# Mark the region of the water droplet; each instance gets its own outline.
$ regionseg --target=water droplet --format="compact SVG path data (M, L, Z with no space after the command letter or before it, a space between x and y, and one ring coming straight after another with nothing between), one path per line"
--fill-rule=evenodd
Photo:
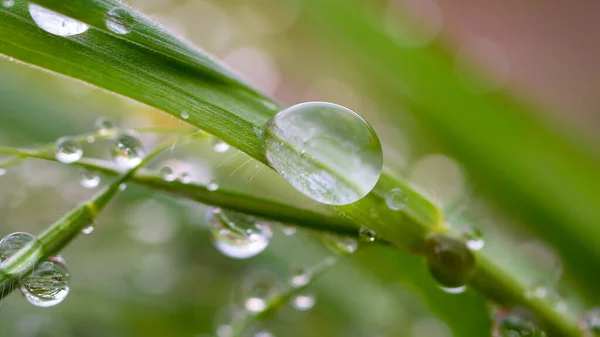
M531 312L521 308L516 308L511 310L502 309L495 315L492 330L492 337L544 337L547 335L542 331L541 331L537 325L535 318Z
M93 171L83 170L82 170L80 175L81 179L80 184L84 187L89 189L97 187L100 183L101 179L98 173Z
M123 169L130 169L140 164L145 156L145 151L142 143L135 135L128 133L122 133L115 137L113 146L111 148L111 155L116 165Z
M49 33L64 37L77 35L86 32L90 26L77 20L73 19L33 3L29 3L28 6L29 12L32 18L39 28Z
M275 337L275 335L269 331L265 330L261 330L254 334L254 337Z
M586 337L594 337L600 335L600 307L595 307L586 312L583 316L580 321L580 326L584 333Z
M55 257L38 265L31 274L25 277L21 282L20 290L28 302L38 307L49 307L54 306L62 302L67 296L69 292L69 275L63 259L59 257Z
M293 271L290 278L290 285L295 288L299 288L305 286L310 282L312 277L312 272L309 270L299 269Z
M176 179L176 175L170 167L166 166L160 169L160 174L163 180L167 181L168 182L174 181Z
M75 162L81 159L83 155L83 151L81 145L75 138L71 137L62 137L56 141L56 159L61 162L67 164Z
M182 111L180 114L181 118L185 120L187 120L189 117L190 116L188 112L186 111Z
M36 237L28 233L21 232L17 232L5 236L0 242L0 270L6 274L18 276L24 273L40 259L43 253L41 244ZM16 259L21 261L15 266L12 262Z
M479 229L468 226L470 227L463 228L462 233L463 237L465 238L467 247L473 251L478 251L482 249L485 245L485 241L482 233Z
M316 302L316 298L314 294L309 292L306 292L299 294L294 297L291 302L291 305L297 310L301 311L305 311L309 310L315 306Z
M189 184L191 182L191 178L189 173L185 172L179 176L179 180L184 184Z
M239 259L243 259L252 257L260 253L268 246L272 233L269 223L263 220L237 212L221 210L211 208L208 209L206 218L208 223L212 226L211 231L213 235L214 245L220 252L229 257Z
M371 242L375 241L376 234L374 231L367 227L362 226L359 231L359 237L361 241L367 242Z
M127 188L127 184L125 183L121 183L119 186L119 191L123 191Z
M230 325L226 324L222 324L218 326L217 329L216 333L217 337L232 337L233 335L233 327Z
M88 226L82 229L82 233L86 235L91 234L95 229L96 228L92 225L91 225L89 226Z
M214 191L218 190L219 186L216 182L212 181L207 185L207 190L210 191Z
M94 127L98 134L102 135L106 135L109 134L114 127L112 123L104 118L102 117L98 117L100 118L97 118L94 124Z
M309 197L322 203L336 205L350 204L362 198L373 189L378 180L382 170L383 156L379 139L368 123L353 111L335 104L323 102L310 102L296 105L280 112L268 122L266 136L266 156L270 164L295 188Z
M259 272L261 273L256 273L244 280L244 284L242 286L243 303L246 310L249 314L257 314L265 310L272 301L283 292L284 286L277 276L267 272Z
M355 252L358 247L358 243L356 239L351 237L344 237L331 234L328 234L322 237L326 245L332 249L335 252L343 254L351 254Z
M399 188L392 188L394 189L390 190L386 197L386 206L392 210L396 211L404 209L406 206L407 198L403 190Z
M537 284L533 286L526 290L525 295L526 298L531 298L529 299L536 298L546 298L549 294L549 289L543 284Z
M452 294L459 294L464 292L468 289L467 288L466 286L454 287L444 287L440 286L439 288L445 292Z
M92 135L90 135L86 137L86 141L89 143L94 143L95 141L95 137Z
M475 271L475 259L472 253L461 239L444 234L430 234L426 240L426 254L430 272L439 285L446 288L457 288L466 285L473 275Z
M283 227L282 231L285 236L292 236L296 234L297 230L297 229L295 226L287 225Z
M2 2L2 6L6 8L9 8L13 6L15 2L13 1L15 0L3 0Z
M108 11L105 16L106 26L108 29L117 34L121 34L121 35L130 33L132 26L134 22L134 17L125 9L116 7Z
M7 173L6 169L2 168L0 168L0 176L2 176Z
M214 151L218 153L223 153L229 150L230 146L229 144L217 138L216 137L214 143L213 147Z

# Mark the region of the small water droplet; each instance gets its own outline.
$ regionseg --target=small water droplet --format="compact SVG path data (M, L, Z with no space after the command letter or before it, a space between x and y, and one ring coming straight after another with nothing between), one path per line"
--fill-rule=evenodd
M96 228L92 225L88 226L82 229L82 234L83 234L87 235L92 233L95 229Z
M253 337L275 337L275 335L269 331L265 330L261 330L263 331L259 331L253 335L255 336Z
M0 176L1 176L5 175L7 171L5 170L7 169L1 168L0 169Z
M169 182L173 181L176 179L176 175L170 167L166 166L160 169L160 174L163 180Z
M485 242L484 237L482 233L479 229L468 226L470 227L463 228L462 233L463 237L465 238L467 247L473 251L479 251L485 246Z
M548 293L548 289L543 285L541 284L537 284L532 287L526 291L525 296L525 297L530 298L543 298L547 297Z
M187 120L189 117L190 116L188 112L186 111L181 111L180 115L182 119Z
M261 273L256 273L245 279L242 288L242 292L244 307L248 313L254 315L264 311L273 300L282 293L284 288L282 283L277 276L267 272L259 272Z
M445 287L439 286L439 288L445 292L452 294L459 294L464 292L468 289L467 288L466 286L454 287Z
M227 324L222 324L218 326L216 332L217 337L232 337L233 335L233 328L231 325Z
M114 127L112 123L104 118L102 117L98 117L100 118L97 118L94 124L95 129L99 135L106 135L110 133Z
M394 189L390 190L386 197L386 206L392 210L396 211L404 209L406 206L407 198L403 190L399 188L392 188Z
M307 285L311 280L312 276L312 272L309 270L301 269L297 269L292 272L289 282L291 286L295 288L299 288Z
M239 259L244 259L252 257L262 252L269 245L269 241L272 235L271 229L269 223L261 219L236 212L223 210L217 211L213 208L209 208L206 216L207 222L212 226L211 231L213 235L213 241L215 246L220 252L229 257Z
M230 146L229 144L217 138L215 138L213 148L215 152L219 153L223 153L229 150Z
M358 247L358 243L356 239L351 237L344 237L331 234L327 234L323 236L324 243L334 251L334 252L344 254L351 254L355 252Z
M130 12L125 9L116 7L108 11L105 16L106 27L113 32L121 35L130 33L134 22L134 18Z
M314 294L310 292L304 292L302 293L297 295L292 299L291 304L296 310L302 311L306 311L312 309L316 303L316 298Z
M145 156L145 151L142 143L136 135L129 133L122 133L115 137L113 141L113 145L111 148L111 155L116 165L122 169L130 169L140 164Z
M77 35L85 32L90 28L87 24L63 15L33 3L29 3L28 8L30 15L39 28L49 33L64 37Z
M127 188L127 184L125 183L121 183L119 186L119 190L122 191L123 191Z
M92 135L90 135L86 137L86 141L91 144L92 143L96 142L95 141L95 137Z
M382 150L378 137L368 123L353 111L339 105L323 102L311 102L295 105L276 114L268 123L266 135L266 156L270 164L296 189L311 198L322 203L336 205L350 204L362 198L373 189L378 180L382 170L383 160Z
M30 303L38 307L49 307L54 306L62 302L67 296L70 290L69 283L69 275L63 259L59 257L54 257L36 266L32 273L25 277L21 282L20 291Z
M0 270L7 274L17 276L26 272L28 267L35 264L42 256L42 246L35 236L28 233L21 232L17 232L5 236L0 242ZM12 265L13 257L18 257L21 262L17 264L17 266Z
M492 328L492 337L544 337L547 335L542 331L541 331L537 325L534 315L526 309L520 308L516 308L511 310L503 309L499 311L495 314L494 321Z
M446 288L458 288L467 284L475 272L475 259L472 253L461 239L444 234L430 234L426 240L426 254L430 272L439 285Z
M583 331L586 337L594 337L600 335L600 307L595 307L586 312L582 317L580 321L580 327Z
M13 6L15 2L14 0L3 0L2 2L2 6L6 8L9 8Z
M362 226L359 231L359 237L361 241L367 242L371 242L375 241L376 235L376 233L368 227Z
M207 185L207 190L210 191L214 191L218 190L219 186L216 182L212 181Z
M66 164L73 163L81 159L83 155L83 151L81 145L75 138L71 137L62 137L56 141L56 159L61 162Z
M294 226L288 225L284 225L282 231L285 236L292 236L296 234L297 230L298 229Z
M90 189L99 186L101 179L98 173L93 171L83 170L82 170L80 175L81 179L80 182L83 187Z
M179 176L179 180L184 184L189 184L191 182L191 178L189 173L185 172Z

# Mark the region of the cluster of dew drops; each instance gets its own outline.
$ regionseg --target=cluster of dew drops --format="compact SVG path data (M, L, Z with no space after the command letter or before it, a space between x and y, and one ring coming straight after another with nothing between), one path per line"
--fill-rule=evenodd
M278 113L268 122L265 134L266 156L271 166L276 170L293 186L308 197L325 204L342 205L355 203L375 188L383 167L383 155L379 139L368 123L354 112L342 106L324 102L309 102L293 106ZM472 252L483 248L485 243L478 229L466 228L459 236L437 233L430 234L426 239L425 252L431 274L443 290L452 293L462 293L475 271L475 259ZM218 208L209 208L206 218L210 225L215 247L226 256L238 259L249 258L258 254L267 247L272 236L270 221ZM31 303L40 306L50 306L61 302L69 292L67 266L59 256L44 262L20 282L22 292ZM28 8L33 21L46 32L60 36L72 36L88 31L89 25L29 2ZM144 157L145 151L138 137L133 132L116 132L110 152L116 165L123 169L135 167ZM105 14L105 27L116 34L129 34L135 21L130 11L116 6ZM83 157L82 144L73 137L62 137L56 143L56 159L64 163L74 163ZM0 264L22 247L36 244L34 236L24 233L14 233L0 241ZM400 211L406 208L410 200L401 188L394 188L387 192L385 204L390 210ZM357 247L356 239L329 236L325 239L340 252L352 253ZM591 333L600 331L600 309L592 309L581 321L582 329ZM248 312L258 312L264 309L267 300L263 297L248 297L244 304ZM96 188L100 183L100 175L84 170L81 175L81 185L87 188ZM300 310L308 310L315 302L313 295L298 295L292 302ZM360 240L368 242L375 241L376 232L364 226L360 231ZM103 119L96 123L99 134L112 132L112 125ZM165 181L174 181L177 177L169 167L163 167L159 172ZM301 273L292 277L292 285L307 283L310 277ZM218 152L226 152L230 146L226 143L218 142L213 148ZM501 313L501 322L512 321L519 315ZM9 8L14 5L15 0L1 0L2 7ZM292 235L297 229L289 226L284 228L285 235ZM184 184L190 181L189 174L183 173L179 178ZM212 181L206 188L214 192L220 187ZM269 332L258 332L256 336L269 336ZM190 114L182 111L181 117L186 120ZM318 162L331 169L315 166L313 162ZM88 234L94 229L90 226L83 231ZM348 182L358 182L354 186Z

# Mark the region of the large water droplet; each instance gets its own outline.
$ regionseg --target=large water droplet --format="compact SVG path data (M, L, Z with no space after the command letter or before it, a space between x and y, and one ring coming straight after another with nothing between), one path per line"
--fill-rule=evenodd
M6 8L9 8L13 6L14 4L14 0L3 0L2 2L2 6Z
M101 179L98 173L93 171L83 170L81 173L81 180L80 182L82 186L89 189L97 187L100 183Z
M122 133L115 137L113 145L111 148L111 154L114 161L117 166L123 169L130 169L140 164L145 156L145 151L142 143L136 135L128 133Z
M516 308L511 310L502 309L495 315L492 330L492 337L545 337L546 335L537 325L535 318L529 311L521 308Z
M595 337L600 336L600 307L596 307L591 309L585 313L580 321L580 326L583 332L585 337Z
M175 180L177 176L171 168L167 166L160 168L160 174L163 180L170 182Z
M61 162L67 164L75 162L81 159L83 155L83 151L81 145L75 138L71 137L62 137L56 141L56 159Z
M468 248L474 251L479 251L485 246L485 242L484 237L482 233L479 229L469 226L462 230L462 234L465 240L466 240L466 244Z
M351 254L355 252L358 247L358 243L356 239L351 237L338 236L332 234L328 234L323 236L324 243L336 253L347 254Z
M17 232L8 235L0 241L0 269L4 273L11 275L18 276L24 273L40 259L43 253L41 244L36 237L28 233L21 232ZM12 264L18 260L20 263Z
M134 20L133 16L126 10L122 8L117 7L110 10L106 13L105 18L107 28L113 32L117 34L128 34L131 30Z
M71 36L80 34L86 32L90 26L77 20L73 19L33 3L29 3L28 7L31 17L38 26L40 28L49 33L60 36Z
M302 293L297 295L292 299L291 304L295 309L301 311L305 311L309 310L315 306L316 302L316 298L314 294L310 292L304 292Z
M265 310L272 301L283 292L283 284L276 275L266 272L259 272L261 273L256 273L245 279L242 288L243 301L246 311L251 314L257 314Z
M396 211L404 209L406 206L407 198L403 190L399 188L393 188L393 189L389 191L386 197L386 205L392 210Z
M63 259L59 257L54 257L38 265L31 274L25 277L21 282L21 292L30 303L39 307L50 307L61 303L67 296L69 292L69 275Z
M310 281L312 277L312 274L310 270L300 269L293 271L290 278L290 285L295 288L299 288L307 285Z
M102 117L98 117L100 118L97 118L94 124L94 127L97 132L101 135L106 135L110 133L114 126L111 122Z
M268 246L272 233L269 223L261 219L232 211L227 211L214 208L210 208L207 212L207 222L212 226L211 231L213 235L214 245L220 252L229 257L239 259L243 259L252 257L260 253Z
M461 239L444 234L430 234L426 240L426 254L430 271L432 275L441 286L447 288L460 288L467 284L475 272L475 259L472 253Z
M367 122L351 110L335 104L323 102L310 102L296 105L280 112L268 122L266 136L266 155L269 162L286 180L298 190L313 199L326 204L339 205L350 204L362 198L373 189L378 180L382 170L383 158L381 146L378 137Z

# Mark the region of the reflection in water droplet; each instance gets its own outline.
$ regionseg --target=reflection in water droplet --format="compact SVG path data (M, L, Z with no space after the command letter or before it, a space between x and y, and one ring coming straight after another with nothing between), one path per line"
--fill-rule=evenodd
M42 246L35 236L28 233L21 232L17 232L8 235L0 241L0 270L4 273L10 275L18 276L26 272L30 266L35 264L42 256ZM16 258L21 261L16 265L12 265Z
M60 257L54 257L36 266L33 272L24 278L21 282L20 290L27 300L32 304L38 307L49 307L54 306L62 302L67 296L70 290L69 283L69 275L64 260Z
M358 247L358 243L356 239L351 237L344 237L331 234L325 234L323 238L324 243L336 253L347 254L351 254L355 252Z
M245 279L242 285L241 293L246 311L250 314L257 314L265 310L272 301L283 292L283 284L276 275L268 272L258 272L251 275Z
M209 208L206 216L207 222L212 226L211 231L213 235L213 241L215 246L220 252L229 257L239 259L244 259L252 257L262 252L269 245L269 241L272 235L270 225L267 221L240 213L213 208Z
M159 172L163 180L167 181L168 182L174 181L176 179L176 175L170 167L166 166L164 167L162 167Z
M77 20L73 19L33 3L29 3L28 6L29 11L32 18L38 27L49 33L60 36L64 36L64 37L77 35L86 32L90 26Z
M102 117L98 117L100 118L97 118L94 124L94 127L98 134L103 135L107 135L113 128L113 124L109 121Z
M88 226L82 229L82 233L86 235L91 234L95 229L96 228L92 225L91 225L89 226Z
M316 302L316 298L314 294L309 292L304 292L294 297L291 302L292 306L297 310L301 311L305 311L309 310L315 306Z
M368 227L362 226L359 231L359 239L365 242L371 242L375 241L376 233Z
M126 10L122 8L117 7L110 10L105 14L106 27L113 32L117 34L128 34L131 30L134 20L133 16Z
M439 288L445 292L452 294L459 294L464 292L468 289L467 288L466 286L455 287L453 288L449 287L445 287L439 286Z
M111 148L111 155L116 165L122 169L130 169L140 164L145 156L145 151L143 145L137 136L130 133L121 133L113 139L113 145Z
M213 147L214 151L218 153L223 153L229 150L230 146L230 145L223 141L217 138L216 137L214 143Z
M214 191L218 190L219 186L216 182L212 181L207 185L207 190L210 191Z
M299 269L293 271L290 278L290 285L295 288L299 288L304 286L308 284L312 278L312 274L310 270Z
M6 8L9 8L13 6L14 4L14 0L3 0L2 2L2 6Z
M475 259L473 253L470 251L462 240L445 234L430 234L426 240L426 254L430 272L439 285L446 288L458 288L467 284L475 272Z
M386 205L392 210L396 211L404 209L406 206L407 198L403 190L399 188L392 188L394 189L390 190L386 197Z
M479 229L469 226L462 229L462 234L466 241L466 244L468 248L474 251L478 251L482 249L485 245L485 241L482 233Z
M84 169L85 170L82 170L80 175L81 179L80 184L84 187L89 189L97 187L100 183L101 179L98 173L93 171L89 171Z
M600 335L600 307L596 307L591 309L585 313L580 321L580 326L584 333L584 337L594 337Z
M362 198L373 189L378 180L382 170L383 158L381 146L378 137L368 123L353 111L339 105L323 102L309 102L293 106L276 114L268 123L266 135L266 155L269 162L292 186L309 197L322 203L336 205L350 204Z
M81 145L75 138L71 137L62 137L56 141L56 159L61 162L67 164L75 162L81 159L83 155L83 151Z

